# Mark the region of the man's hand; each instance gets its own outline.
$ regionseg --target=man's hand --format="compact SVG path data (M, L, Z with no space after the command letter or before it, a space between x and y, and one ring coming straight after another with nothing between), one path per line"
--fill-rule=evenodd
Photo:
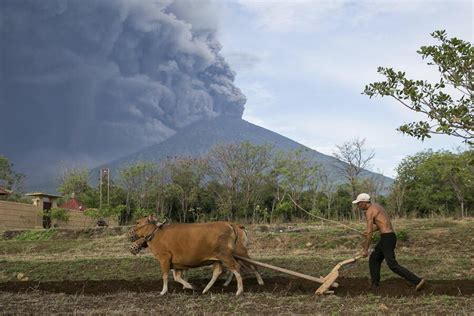
M366 257L368 256L368 250L366 250L364 249L360 254L361 256L365 258Z

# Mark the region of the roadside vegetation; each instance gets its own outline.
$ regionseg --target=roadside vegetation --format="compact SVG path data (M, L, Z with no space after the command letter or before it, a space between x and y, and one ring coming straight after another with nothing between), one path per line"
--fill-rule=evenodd
M58 189L64 194L64 201L73 195L88 207L85 214L95 218L117 217L123 226L135 219L150 214L176 222L202 222L216 220L232 220L244 223L265 224L314 220L316 216L338 221L353 221L362 219L362 214L353 211L351 203L358 192L368 192L376 202L382 204L393 217L406 218L442 216L463 218L472 215L474 207L474 166L469 162L474 161L474 153L471 149L455 153L446 151L426 151L407 157L399 164L395 181L388 188L382 177L365 177L363 171L368 162L358 166L355 161L371 159L373 155L368 149L364 157L364 140L355 140L340 146L341 163L338 167L339 179L347 179L343 183L331 175L302 151L275 154L270 146L247 143L217 146L206 159L175 158L157 164L152 162L138 162L119 171L115 180L111 181L109 203L100 205L100 186L94 187L89 183L89 171L73 169L66 172ZM350 160L350 153L362 153L360 159ZM294 204L296 203L310 213L303 212ZM65 215L58 208L57 215Z

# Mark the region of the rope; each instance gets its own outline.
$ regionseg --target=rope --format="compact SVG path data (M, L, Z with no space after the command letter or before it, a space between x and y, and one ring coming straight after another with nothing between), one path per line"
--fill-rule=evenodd
M289 194L288 196L295 205L298 208L307 214L311 216L319 219L325 221L342 226L346 228L357 232L361 234L363 232L358 230L354 228L339 222L327 219L313 214L309 212L295 202Z

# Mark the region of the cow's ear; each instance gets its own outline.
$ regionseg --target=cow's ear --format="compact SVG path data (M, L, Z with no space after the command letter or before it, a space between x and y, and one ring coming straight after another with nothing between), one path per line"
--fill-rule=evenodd
M149 222L156 225L158 221L158 220L154 214L152 214L148 216L148 222Z

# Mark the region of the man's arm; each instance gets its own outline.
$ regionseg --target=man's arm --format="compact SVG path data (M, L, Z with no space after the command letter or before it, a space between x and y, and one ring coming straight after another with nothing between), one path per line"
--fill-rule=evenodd
M363 249L362 255L366 257L367 255L368 257L368 250L372 240L372 237L374 229L373 220L375 215L373 210L369 209L366 214L367 220L367 225L366 238Z
M373 232L375 232L379 230L379 227L377 225L373 224L372 223L373 227ZM362 234L365 238L367 235L367 231L365 232L363 232Z

